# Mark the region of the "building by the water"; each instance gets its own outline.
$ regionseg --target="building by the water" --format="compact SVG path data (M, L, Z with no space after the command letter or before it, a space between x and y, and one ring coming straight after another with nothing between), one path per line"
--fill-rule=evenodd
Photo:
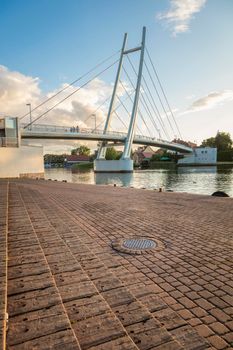
M216 165L217 163L217 148L203 147L195 147L197 148L193 148L193 153L191 154L185 155L184 158L180 159L179 158L178 165L183 166L187 166L192 165L196 166L201 165Z
M12 117L5 117L0 119L0 178L25 177L44 177L43 151L43 147L39 146L22 144L21 142L19 124L18 118Z

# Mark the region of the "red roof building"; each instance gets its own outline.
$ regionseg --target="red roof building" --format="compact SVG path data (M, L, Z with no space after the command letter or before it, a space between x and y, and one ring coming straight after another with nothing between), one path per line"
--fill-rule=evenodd
M69 164L74 164L88 162L90 161L90 157L86 155L70 155L66 157L66 163Z
M153 149L149 146L143 146L145 147L140 147L134 152L133 156L133 160L135 165L139 165L141 164L143 160L150 159L155 153Z

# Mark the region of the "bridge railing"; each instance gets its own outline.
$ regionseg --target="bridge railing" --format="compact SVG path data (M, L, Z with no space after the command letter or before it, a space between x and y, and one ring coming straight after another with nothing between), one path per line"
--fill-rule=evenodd
M84 128L65 126L50 125L38 124L34 124L30 126L26 127L27 125L28 124L21 124L21 129L27 128L24 130L26 130L33 133L34 132L46 132L50 133L75 134L92 134L103 135L104 133L103 130L92 128ZM152 137L134 134L136 135L133 137L139 140L146 141L146 140L151 142L156 141L162 145L166 144L169 145L174 145L174 142L169 141L154 137ZM120 137L125 138L127 135L127 133L120 132L116 131L109 131L104 134L108 135L116 135ZM185 149L190 151L191 148L181 144L176 144Z
M89 133L103 135L103 130L100 129L86 128L68 127L64 126L48 125L36 124L34 124L26 128L27 131L44 132L55 132L70 133L72 134L74 133L91 134ZM120 132L111 130L106 132L107 135L116 135L126 137L127 133ZM141 135L135 135L135 137L142 139L155 140L164 141L164 140ZM23 128L28 124L21 124L21 128Z
M58 133L77 134L92 134L103 135L104 131L100 129L86 128L69 127L63 126L49 125L33 124L32 126L28 126L25 130L24 127L28 125L26 124L21 124L21 129L31 132L45 132ZM127 134L122 132L114 131L109 131L105 133L108 135L115 135L123 137L126 137Z

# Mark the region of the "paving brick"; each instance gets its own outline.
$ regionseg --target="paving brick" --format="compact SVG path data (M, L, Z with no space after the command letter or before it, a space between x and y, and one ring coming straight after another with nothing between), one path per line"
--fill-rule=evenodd
M151 349L153 345L154 349L157 346L164 346L168 343L170 343L171 345L172 338L170 334L164 329L160 330L148 330L148 331L144 333L140 333L131 335L132 338L135 343L138 347L140 349L144 350Z
M228 345L224 339L219 337L218 335L214 335L210 337L209 336L208 340L210 344L214 346L214 348L219 349L224 349L228 347Z
M163 325L167 328L165 329L171 330L186 324L186 322L175 312L168 308L167 308L154 312L153 313L154 317Z
M192 318L193 316L193 315L189 310L183 309L185 310L179 310L178 313L183 319L188 320Z
M202 325L198 325L195 327L196 331L200 334L199 335L206 338L206 337L210 337L209 336L214 334L213 330L208 327L207 325L201 324Z
M72 324L74 330L77 333L81 348L85 350L91 347L99 345L124 336L127 335L123 328L120 324L118 320L110 315L104 314L105 315L100 315L80 321L76 323Z
M92 347L88 349L91 350L108 350L112 349L117 350L138 350L138 348L129 337L122 337L117 339ZM173 349L175 350L175 348Z
M172 341L167 343L167 342L161 345L151 348L151 350L180 350L184 348L176 341Z
M69 317L71 321L71 323L74 322L83 320L87 318L95 316L109 312L109 307L105 301L101 296L97 295L94 295L87 298L80 299L76 299L65 303L64 305Z
M193 319L188 319L187 322L192 326L196 326L202 324L201 320L198 318L191 318Z
M199 349L199 350L203 349L207 349L209 347L209 343L202 337L190 326L184 326L178 328L171 331L172 335L176 337L176 338L183 347L188 350Z
M200 299L195 300L195 303L203 309L207 311L208 311L214 308L214 305L210 303L206 300L202 298Z
M196 307L192 309L191 308L192 313L197 317L202 318L200 317L204 317L208 315L207 311L206 311L200 307Z
M8 344L8 349L11 350L27 350L31 349L44 350L52 350L50 349L57 350L81 350L79 346L79 345L74 337L73 332L69 329L67 330L61 331L44 336L43 336L39 338L26 341L17 345L12 345Z
M218 335L224 334L230 331L229 330L224 324L223 324L219 322L215 322L210 324L210 328Z
M124 326L128 326L132 324L140 322L144 322L152 317L149 311L138 302L134 302L125 307L125 305L113 308L113 311L120 321Z
M69 329L69 324L68 320L63 317L63 315L57 315L53 316L31 320L30 322L26 323L21 322L17 323L11 322L10 325L7 336L7 341L10 346L16 345L31 340L57 332L62 331Z
M140 303L144 304L147 307L150 312L152 312L157 311L162 309L167 308L167 304L160 298L155 294L149 294L144 296L143 296L138 299L142 302Z
M48 319L49 310L59 310L59 316L68 323L82 343L82 348L103 349L120 348L163 349L205 349L216 346L203 340L206 335L217 343L216 336L229 347L231 341L230 324L233 314L232 301L233 289L230 259L232 252L229 241L232 224L229 218L233 208L232 201L227 201L206 197L202 197L185 194L158 194L153 191L128 190L119 188L90 186L21 180L10 185L11 190L10 244L13 259L9 261L13 280L9 280L9 308L14 311L11 320L13 326L29 322L22 319L23 315L34 324L37 311L40 316ZM135 256L113 252L111 248L111 240L136 235L140 236L142 232L165 243L164 248L151 254ZM50 335L44 335L43 327L35 332L36 339L23 338L23 343L14 346L18 347L27 344L28 348L36 347L40 350L43 339L49 339ZM69 341L64 337L54 345L54 349L72 348L76 341ZM218 327L210 328L215 323L230 329L227 333L217 334ZM55 283L56 291L50 297L47 292ZM39 273L43 263L49 270ZM23 278L13 274L18 271L22 271ZM41 247L47 259L44 264ZM124 328L131 334L131 340L127 335ZM32 223L34 231L29 229ZM12 281L16 281L15 288Z
M215 318L219 320L219 322L225 323L226 322L232 319L231 318L231 317L219 309L215 308L215 309L210 310L210 312Z
M196 305L194 302L186 297L183 297L179 299L179 303L180 303L186 307L188 309L194 308Z
M204 317L202 317L201 321L202 319L203 323L208 324L214 323L216 320L217 319L212 316L208 315Z
M233 331L233 320L231 321L225 323L225 324L229 329Z
M102 294L105 299L111 307L114 307L122 305L128 304L136 300L132 294L124 287L121 287L108 291L102 293Z
M233 345L233 332L229 332L231 333L224 334L223 337L230 345Z

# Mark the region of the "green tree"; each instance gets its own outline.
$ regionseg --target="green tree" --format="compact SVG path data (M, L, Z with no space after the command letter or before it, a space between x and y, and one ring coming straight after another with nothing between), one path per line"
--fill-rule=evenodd
M216 142L215 137L213 137L203 140L201 146L204 147L216 147Z
M116 160L120 159L121 155L121 152L119 152L113 147L109 147L108 149L107 147L106 154L106 160Z
M65 159L67 155L65 154L60 155L52 154L45 154L44 157L44 163L47 164L45 163L54 164L63 164Z
M223 132L218 132L216 136L207 139L202 142L201 146L206 147L217 147L218 151L218 152L223 151L227 151L231 150L233 142L229 133Z
M71 150L71 155L85 155L89 156L90 154L90 148L88 148L88 147L84 145L80 145L78 148Z

